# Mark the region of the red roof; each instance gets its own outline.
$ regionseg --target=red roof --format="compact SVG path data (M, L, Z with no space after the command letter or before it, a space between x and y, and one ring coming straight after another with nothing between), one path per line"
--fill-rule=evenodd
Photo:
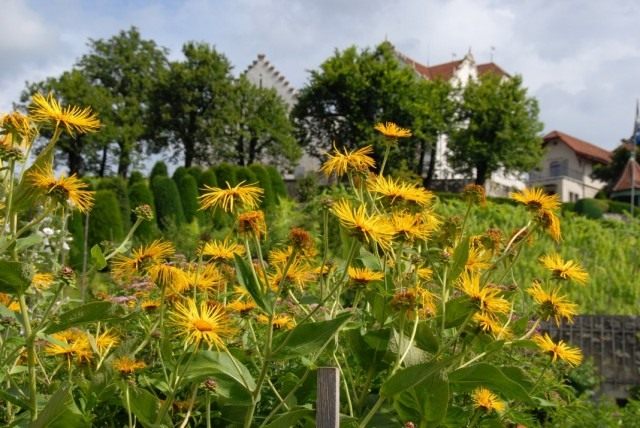
M604 164L607 164L611 162L611 152L592 144L562 132L554 130L543 137L545 143L557 139L563 142L577 154L577 155L590 160Z
M634 160L632 160L626 164L623 172L613 188L613 192L628 190L632 188L631 184L633 181L633 188L640 188L640 165Z
M424 77L429 80L439 78L446 80L451 79L463 60L458 60L431 66L426 66L398 52L398 57L407 64ZM502 76L510 76L504 70L494 63L490 62L485 64L477 64L477 71L479 76L489 73L495 73Z

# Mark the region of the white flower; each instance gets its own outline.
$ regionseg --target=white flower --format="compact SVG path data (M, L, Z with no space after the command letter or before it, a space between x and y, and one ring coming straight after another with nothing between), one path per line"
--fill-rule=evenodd
M70 246L65 242L63 242L62 247L65 251L68 251L70 248Z
M52 236L54 234L54 230L53 229L49 227L46 227L42 229L42 232L47 236Z

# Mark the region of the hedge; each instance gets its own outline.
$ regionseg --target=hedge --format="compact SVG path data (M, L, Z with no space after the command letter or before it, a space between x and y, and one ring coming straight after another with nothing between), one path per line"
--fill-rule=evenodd
M174 181L167 176L156 176L151 183L151 188L154 198L156 217L158 226L163 230L169 228L172 224L178 226L185 221L181 200L177 187Z

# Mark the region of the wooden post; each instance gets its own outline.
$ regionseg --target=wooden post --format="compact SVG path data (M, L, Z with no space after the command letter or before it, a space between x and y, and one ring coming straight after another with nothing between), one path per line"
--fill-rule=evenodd
M340 394L340 375L338 369L333 367L322 367L318 369L317 378L316 424L316 428L339 428L340 424L339 420Z

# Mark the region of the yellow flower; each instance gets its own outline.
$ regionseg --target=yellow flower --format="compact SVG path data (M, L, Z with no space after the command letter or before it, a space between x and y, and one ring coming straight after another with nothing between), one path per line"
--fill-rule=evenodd
M289 240L292 247L296 249L301 253L307 255L314 252L315 244L312 237L310 233L304 229L296 227L291 229L289 235Z
M505 403L499 399L497 395L493 393L488 389L483 387L480 387L475 389L472 393L472 399L475 407L486 412L496 411L500 413L504 411L505 407Z
M313 269L304 262L298 259L297 259L289 264L288 269L286 264L275 264L275 272L269 275L269 280L274 290L279 290L285 286L292 285L297 287L300 289L304 288L306 284L314 279L315 277ZM285 274L285 268L286 270L286 277Z
M138 370L142 369L146 367L146 365L143 361L135 360L127 356L123 356L114 360L112 364L115 370L122 374L131 374Z
M267 232L265 219L263 211L249 211L238 215L238 233L245 234L254 235L260 238L264 236Z
M340 222L343 227L351 231L358 239L367 243L376 243L384 250L390 249L394 231L392 225L385 219L378 215L369 215L366 210L363 204L354 209L349 202L345 200L341 200L334 205L332 210Z
M527 291L539 306L539 312L542 319L547 320L552 317L553 317L558 327L561 323L562 319L566 319L569 323L573 323L573 318L577 313L577 305L568 301L565 295L561 295L558 288L553 289L549 292L546 292L539 283L535 282Z
M559 254L553 253L555 254L546 255L540 258L540 260L544 266L546 268L551 271L554 278L560 280L570 280L582 285L586 284L588 280L588 274L578 263L571 260L565 262Z
M25 138L30 139L35 136L37 130L33 127L29 117L19 112L13 112L8 114L7 114L0 117L0 126L7 131L16 133Z
M198 288L200 290L204 290L215 289L222 285L225 279L218 269L214 265L206 264L198 270L197 266L189 270L187 274L188 282L189 286Z
M404 202L404 203L416 205L422 207L430 206L434 199L434 194L420 186L414 184L401 182L390 177L378 176L371 176L367 181L367 187L370 191L379 195L391 204Z
M469 251L467 260L465 264L465 270L472 272L477 272L488 269L491 265L490 261L491 259L491 255L477 248L471 247Z
M193 344L197 346L203 341L210 345L215 346L218 350L225 347L224 340L235 333L235 331L226 315L223 307L216 305L210 305L203 301L198 307L194 300L190 298L186 300L186 304L177 303L175 309L170 316L173 324L179 329L178 335L183 336L186 345Z
M66 330L61 332L52 334L52 338L56 341L48 343L45 349L46 353L53 356L65 356L70 360L74 357L78 363L91 361L92 353L91 346L87 334L77 330Z
M242 256L245 252L245 248L241 245L226 239L223 241L213 241L205 243L201 250L202 256L207 257L216 262L233 261L236 254Z
M504 298L499 296L500 290L490 285L481 287L480 283L481 275L474 273L464 272L458 281L458 286L476 305L480 311L488 312L492 314L501 313L505 314L509 312L510 308L509 302Z
M428 281L432 278L433 274L433 270L431 268L427 267L422 267L417 269L416 273L417 273L418 278L424 281Z
M499 319L490 313L484 312L476 312L472 318L478 325L483 332L491 334L497 338L510 337L510 331L500 323Z
M394 212L391 216L390 220L396 236L400 237L407 241L412 242L416 240L428 240L432 233L436 228L434 222L425 221L425 217L421 214L414 214L406 212Z
M163 262L169 257L174 254L175 250L172 243L166 241L156 240L149 244L133 250L132 256L128 257L123 255L117 255L112 265L112 271L115 277L121 278L130 276L136 274L140 274L145 273L152 266Z
M381 272L373 271L366 268L360 268L348 267L348 275L353 284L357 286L364 286L371 282L378 281L382 281L384 278L384 274Z
M99 354L103 354L107 352L112 348L119 343L119 338L108 330L100 334L95 338L96 346Z
M545 333L544 336L537 334L532 339L542 351L547 353L552 357L551 361L554 362L560 360L564 361L574 367L581 364L583 357L581 349L569 346L561 340L555 344L547 333Z
M401 128L396 124L392 122L388 122L384 123L377 123L373 128L378 131L386 137L394 140L398 138L406 138L411 136L412 134L409 129Z
M373 151L372 147L368 146L352 151L347 151L345 148L343 153L334 146L334 150L333 154L328 155L329 157L322 166L321 170L328 176L335 174L340 177L350 171L361 173L366 172L375 166L375 162L373 158L369 156Z
M51 93L46 97L39 93L32 96L32 104L30 107L30 117L36 122L43 122L52 123L56 129L60 126L64 126L67 132L72 136L74 132L83 133L96 132L100 127L100 122L88 106L83 109L76 106L72 106L62 107Z
M295 327L295 320L290 316L286 314L281 314L279 315L275 315L272 321L272 324L275 329L283 329L290 330ZM257 321L262 324L268 324L269 318L264 315L260 315L257 317Z
M555 194L551 195L545 194L544 190L540 188L526 188L521 191L512 193L509 195L514 200L523 204L529 209L536 211L542 210L549 211L554 211L558 209L560 205L560 201L559 196Z
M181 293L189 287L189 278L186 272L178 267L165 263L157 263L149 267L147 273L148 271L149 276L154 283L160 287L165 287L170 290L175 294Z
M158 300L154 300L146 299L148 300L143 300L140 305L140 307L144 310L148 312L152 311L160 307L160 301Z
M53 176L52 166L48 164L45 168L32 172L29 177L30 182L34 188L50 196L60 203L63 204L69 203L85 214L93 207L94 192L87 190L88 184L84 183L74 175L67 177L61 177L57 179Z
M560 220L554 212L547 210L540 210L536 216L536 220L547 232L557 243L561 240Z
M54 283L54 278L53 274L49 273L37 273L32 276L31 285L38 290L42 291L50 287Z
M261 195L264 193L263 189L255 185L256 183L249 185L244 185L244 180L235 186L231 186L227 181L227 189L215 187L205 186L205 191L200 197L201 211L212 207L221 209L227 212L234 212L234 205L241 204L244 208L253 209L259 204Z
M235 300L227 305L226 308L228 311L237 312L241 316L245 316L249 314L252 310L256 308L256 304L252 301Z

